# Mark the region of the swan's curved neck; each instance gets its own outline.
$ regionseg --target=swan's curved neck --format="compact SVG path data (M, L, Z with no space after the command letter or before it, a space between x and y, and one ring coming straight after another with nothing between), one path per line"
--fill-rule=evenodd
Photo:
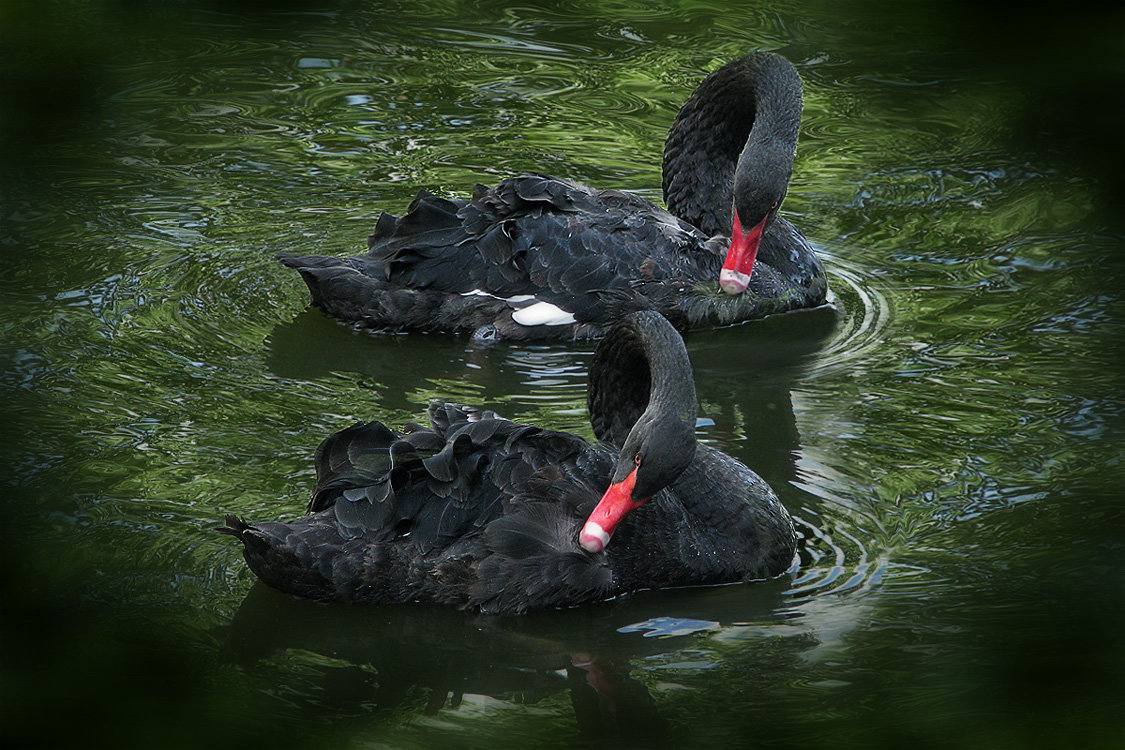
M659 325L646 325L646 316L660 317L658 313L648 312L632 316L609 332L596 349L590 369L588 392L588 406L591 424L598 439L617 446L623 446L631 429L640 421L646 423L669 419L694 426L697 409L696 397L690 363L682 338L662 319Z
M800 124L802 97L800 78L789 61L775 54L757 53L736 60L711 73L688 98L673 123L666 142L663 166L663 196L670 212L710 235L730 233L733 193L758 180L779 180L782 194L790 173Z

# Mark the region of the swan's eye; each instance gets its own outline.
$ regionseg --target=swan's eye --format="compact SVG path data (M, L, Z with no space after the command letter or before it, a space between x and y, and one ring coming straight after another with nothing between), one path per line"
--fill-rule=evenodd
M638 467L641 463L641 455L638 451L634 458L634 462Z

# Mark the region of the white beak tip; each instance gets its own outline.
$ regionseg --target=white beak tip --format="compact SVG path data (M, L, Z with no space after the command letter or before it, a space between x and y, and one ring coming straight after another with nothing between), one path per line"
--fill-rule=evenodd
M580 544L587 552L596 553L601 552L608 543L610 536L600 525L592 521L588 521L584 526L580 534Z
M748 288L751 276L732 269L723 268L720 273L719 282L720 288L725 292L732 295L740 294Z

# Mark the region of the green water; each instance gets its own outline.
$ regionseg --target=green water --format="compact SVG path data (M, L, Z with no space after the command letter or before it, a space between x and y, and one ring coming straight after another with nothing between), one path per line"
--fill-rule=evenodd
M487 3L280 3L8 3L0 11L6 77L0 85L0 245L3 249L3 483L0 738L38 747L572 747L576 745L707 747L1117 747L1124 741L1121 411L1121 12L1073 3L1008 13L974 4L644 2L626 0L509 7ZM311 455L321 438L357 419L417 420L434 397L483 404L509 417L590 435L583 404L590 346L484 346L445 336L380 336L352 331L309 309L300 278L271 260L274 252L357 253L379 210L401 211L419 187L453 195L519 170L545 171L658 199L663 138L678 107L704 72L748 51L770 49L793 59L806 85L806 111L786 213L824 253L835 297L834 307L688 337L700 401L700 436L763 474L799 521L803 563L793 575L763 584L646 593L579 610L495 619L424 607L348 608L301 603L254 585L235 545L212 531L226 512L263 520L300 514L313 482Z

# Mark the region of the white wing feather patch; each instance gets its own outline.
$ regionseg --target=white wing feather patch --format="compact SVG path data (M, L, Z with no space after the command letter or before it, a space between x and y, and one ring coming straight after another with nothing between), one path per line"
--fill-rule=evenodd
M520 325L527 326L545 325L549 326L566 325L576 322L573 314L566 311L550 303L540 301L523 307L513 312L513 320ZM461 293L461 296L483 296L501 300L510 304L522 304L535 299L533 295L519 295L507 298L500 298L488 292L478 289L474 289L469 292Z
M524 326L546 325L551 326L571 324L575 322L575 316L550 303L541 301L513 312L512 317L515 322Z

